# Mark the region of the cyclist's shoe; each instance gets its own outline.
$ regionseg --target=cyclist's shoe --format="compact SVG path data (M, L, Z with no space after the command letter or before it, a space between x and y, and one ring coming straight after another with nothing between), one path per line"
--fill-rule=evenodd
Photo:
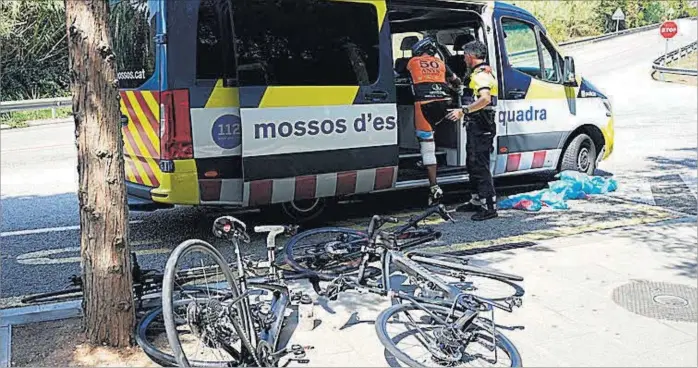
M482 221L498 217L496 206L496 199L493 197L487 197L486 200L486 204L482 208L482 210L474 214L471 218L474 221Z
M441 188L437 185L435 185L430 187L430 193L428 201L428 205L431 206L439 204L443 196L443 192Z
M479 202L479 200L476 204L472 199L471 201L467 202L464 204L457 207L456 210L458 212L479 212L483 210L482 206Z

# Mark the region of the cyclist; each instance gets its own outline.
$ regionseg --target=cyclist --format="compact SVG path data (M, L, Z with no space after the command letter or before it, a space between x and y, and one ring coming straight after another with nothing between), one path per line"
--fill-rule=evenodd
M437 162L435 154L434 127L446 118L448 108L451 103L451 96L448 91L450 83L457 86L461 84L461 81L442 60L436 57L437 51L437 43L430 37L425 37L412 47L412 57L409 61L407 66L411 79L413 94L415 98L415 128L417 137L420 144L420 151L423 164L426 168L430 185L430 192L428 202L430 206L439 202L443 195L443 192L437 183Z

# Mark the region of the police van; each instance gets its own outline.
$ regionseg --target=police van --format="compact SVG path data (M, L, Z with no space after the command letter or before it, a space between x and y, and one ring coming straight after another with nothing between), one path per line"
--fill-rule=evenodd
M500 91L493 99L496 111L497 133L490 162L494 177L571 169L592 173L599 161L609 157L613 148L613 116L608 98L587 80L576 75L573 58L564 56L536 18L523 9L502 2L445 0L111 0L110 22L118 72L129 205L134 209L149 209L179 205L278 208L297 222L317 216L330 201L358 194L428 186L425 170L420 166L421 156L414 129L414 100L405 69L412 45L425 36L435 37L440 45L439 56L462 78L466 72L461 47L474 38L487 44L490 63ZM441 123L435 131L439 184L467 182L465 135L463 124Z

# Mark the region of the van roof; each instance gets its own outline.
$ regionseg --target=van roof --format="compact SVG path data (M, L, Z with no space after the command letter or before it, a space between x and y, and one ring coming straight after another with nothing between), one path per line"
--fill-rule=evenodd
M498 10L506 10L518 13L522 15L530 17L533 22L543 31L543 33L547 35L547 30L543 24L531 13L525 9L512 4L500 1L494 1L494 8Z
M494 7L498 9L507 10L524 14L529 16L535 18L530 12L525 9L509 3L500 1L495 1L494 3Z

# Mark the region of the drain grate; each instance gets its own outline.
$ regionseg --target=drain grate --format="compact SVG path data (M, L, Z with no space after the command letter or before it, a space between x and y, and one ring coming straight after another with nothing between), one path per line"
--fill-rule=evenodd
M615 289L612 296L615 303L634 313L652 318L675 321L698 322L698 289L690 286L658 282L640 281L636 281L621 286Z

